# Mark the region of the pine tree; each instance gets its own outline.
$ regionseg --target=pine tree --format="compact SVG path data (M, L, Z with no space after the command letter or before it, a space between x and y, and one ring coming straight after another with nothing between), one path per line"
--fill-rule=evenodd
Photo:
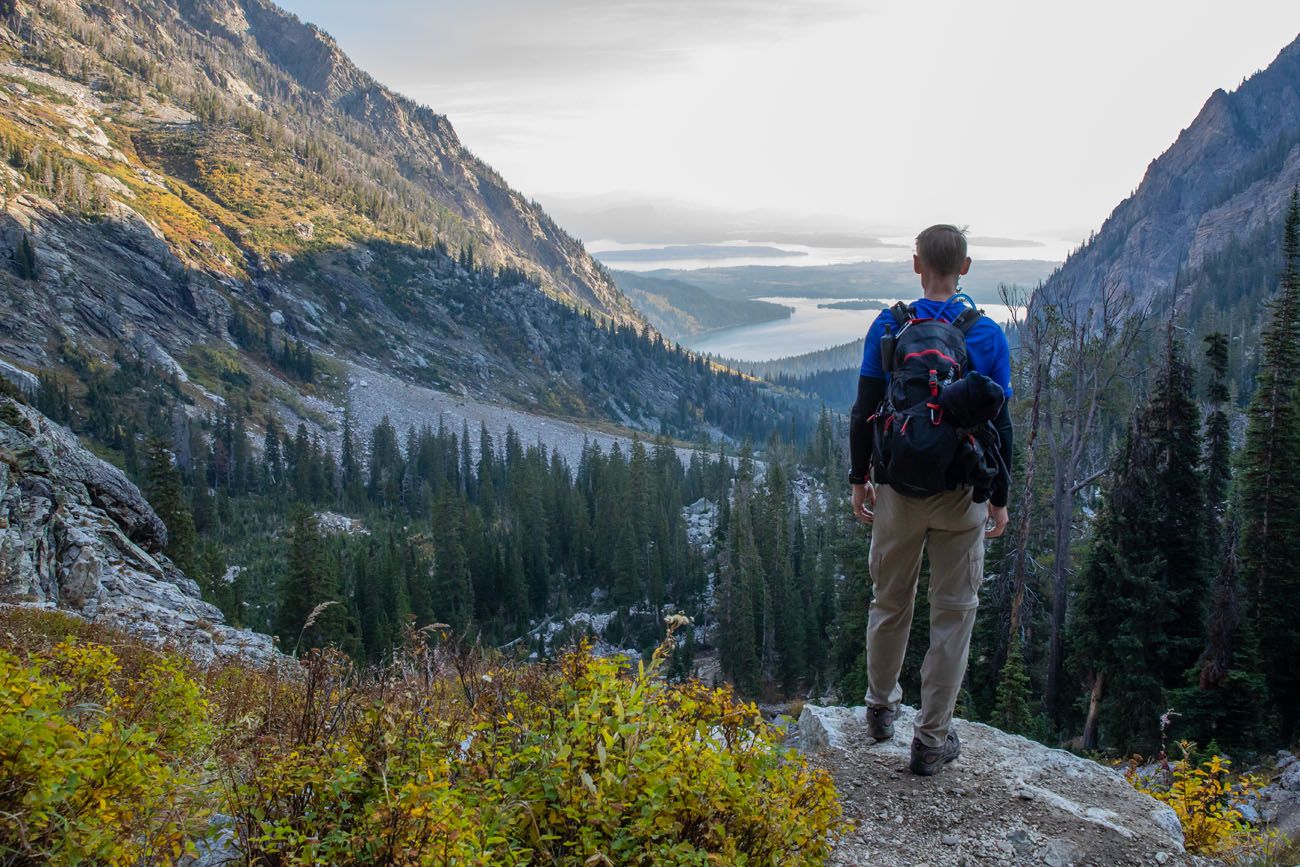
M283 484L285 471L283 454L281 448L281 438L277 421L274 415L270 415L267 420L263 449L263 456L265 487L269 490L276 490Z
M164 551L180 569L188 575L195 574L197 564L195 547L196 539L193 518L183 488L180 474L173 461L173 454L166 442L160 439L150 441L147 454L148 461L146 491L147 498L167 528L167 544Z
M1300 658L1300 634L1290 620L1295 601L1300 597L1300 508L1300 474L1295 473L1295 462L1300 452L1300 418L1295 367L1300 354L1300 195L1294 191L1284 230L1284 263L1278 295L1269 303L1271 318L1261 337L1262 356L1249 409L1246 438L1241 461L1242 570L1247 594L1246 616L1259 643L1259 669L1281 714L1281 737L1290 741L1300 724L1300 672L1295 661Z
M29 235L24 231L15 252L15 261L19 276L26 280L32 280L37 276L39 268L34 245Z
M355 433L353 429L350 405L344 408L344 415L339 470L344 508L352 509L360 507L364 495L359 464L356 452Z
M1165 708L1165 690L1179 687L1202 646L1206 593L1206 559L1204 547L1204 496L1200 473L1199 414L1191 398L1190 375L1171 327L1167 340L1165 362L1147 405L1139 409L1128 430L1101 513L1095 525L1092 546L1082 572L1069 635L1074 662L1090 690L1083 745L1094 748L1101 740L1120 749L1153 749L1158 742L1158 718Z
M1228 338L1223 332L1214 332L1203 338L1206 345L1205 355L1210 371L1210 379L1207 390L1208 413L1205 424L1205 483L1209 510L1208 523L1214 542L1220 541L1220 526L1229 496L1229 489L1232 481L1230 424L1225 408L1231 396L1228 384Z
M469 623L474 606L466 544L466 530L462 504L448 494L441 497L435 508L436 545L434 575L433 609L437 617L457 630L463 630Z
M996 690L996 702L991 723L1000 729L1017 734L1031 734L1034 722L1029 700L1029 688L1030 682L1021 650L1021 641L1017 637L1012 640L1002 667Z
M1154 451L1155 512L1138 517L1139 527L1163 542L1163 570L1159 572L1161 597L1158 610L1152 613L1160 638L1155 659L1161 683L1168 688L1182 683L1185 672L1194 664L1202 648L1207 613L1209 552L1204 525L1206 495L1202 471L1202 448L1200 412L1194 399L1195 389L1191 369L1183 359L1181 343L1170 326L1166 342L1166 358L1145 415L1143 427Z
M282 648L295 652L344 642L347 638L347 610L341 602L337 578L314 518L305 507L295 507L291 519L287 560L276 615L276 632L280 638Z

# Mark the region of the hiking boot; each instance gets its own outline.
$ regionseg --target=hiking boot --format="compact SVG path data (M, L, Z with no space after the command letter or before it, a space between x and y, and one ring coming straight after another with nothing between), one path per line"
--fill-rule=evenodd
M878 741L890 739L894 733L895 710L886 706L868 706L866 714L866 718L870 736Z
M914 738L911 745L910 770L915 774L923 776L931 776L941 769L943 765L956 759L960 754L961 748L959 739L955 731L950 730L944 743L938 747L930 747L925 745L918 739Z

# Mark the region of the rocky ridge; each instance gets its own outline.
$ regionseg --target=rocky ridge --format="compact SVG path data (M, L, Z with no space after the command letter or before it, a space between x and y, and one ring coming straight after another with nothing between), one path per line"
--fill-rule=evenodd
M257 661L270 660L275 653L269 636L228 626L218 608L201 600L198 586L165 557L166 527L138 490L121 472L87 451L72 433L11 398L0 397L0 603L57 609L132 632L158 644L172 643L200 660L237 656Z
M855 831L842 841L830 863L837 865L875 864L881 867L954 867L986 864L1117 867L1128 865L1186 865L1210 863L1185 853L1179 819L1170 808L1133 789L1116 770L978 723L956 720L963 755L932 778L917 777L907 770L914 708L901 707L893 739L877 743L867 735L864 708L804 706L796 727L795 741L816 763L831 772Z
M1163 154L1151 162L1137 190L1115 208L1098 232L1048 279L1046 289L1084 303L1096 299L1103 290L1115 290L1143 301L1156 298L1174 286L1180 267L1194 267L1235 240L1246 241L1279 224L1293 188L1300 182L1300 41L1298 37L1266 68L1249 77L1234 91L1215 90L1192 122Z

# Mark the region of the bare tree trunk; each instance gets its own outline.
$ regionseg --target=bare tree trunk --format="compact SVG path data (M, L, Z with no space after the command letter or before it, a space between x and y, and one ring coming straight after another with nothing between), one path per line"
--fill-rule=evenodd
M1097 745L1097 733L1101 700L1103 696L1107 675L1103 672L1094 675L1090 692L1088 711L1081 740L1081 747L1088 750L1095 749Z
M1094 306L1085 306L1067 289L1057 298L1044 299L1054 326L1049 336L1053 361L1049 373L1066 388L1060 397L1049 384L1046 405L1047 444L1053 463L1053 543L1052 610L1044 701L1053 719L1059 719L1064 661L1064 638L1077 496L1104 473L1104 460L1095 441L1103 404L1115 381L1120 377L1144 327L1146 311L1131 311L1131 299L1114 286L1104 287ZM1084 470L1086 460L1102 464L1103 469Z
M1016 532L1016 542L1009 630L1009 643L1015 640L1020 631L1020 622L1027 577L1028 542L1030 529L1037 454L1035 447L1040 421L1040 406L1044 375L1041 362L1034 365L1033 392L1025 451L1024 475Z

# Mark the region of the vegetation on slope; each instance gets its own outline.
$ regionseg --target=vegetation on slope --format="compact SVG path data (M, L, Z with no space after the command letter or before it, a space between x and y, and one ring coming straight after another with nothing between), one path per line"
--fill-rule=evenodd
M262 671L231 664L200 671L178 656L54 613L0 610L0 781L0 855L14 864L169 863L218 829L207 820L222 813L242 855L255 864L819 864L843 826L830 777L783 748L753 706L695 682L668 684L661 670L674 643L672 630L649 664L632 671L580 649L549 665L520 666L496 655L443 642L436 627L409 634L404 650L384 667L363 669L328 651Z

